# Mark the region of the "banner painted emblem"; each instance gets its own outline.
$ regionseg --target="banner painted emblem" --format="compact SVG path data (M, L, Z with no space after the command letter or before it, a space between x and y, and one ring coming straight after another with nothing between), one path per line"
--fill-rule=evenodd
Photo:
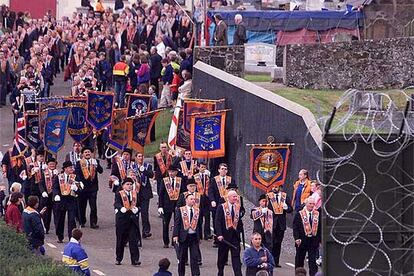
M108 92L88 91L87 96L87 114L86 119L90 125L94 128L95 131L98 131L111 124L113 106L114 98L114 94Z
M112 119L112 123L110 129L110 146L119 151L121 151L125 148L126 148L128 141L128 123L126 119L127 117L127 108L123 108L119 109L115 109L113 110Z
M62 97L52 97L48 98L40 98L37 100L39 107L39 113L40 113L48 109L58 108L62 108L64 104L64 101Z
M63 145L64 143L67 126L70 109L71 108L65 107L66 108L52 109L47 110L45 121L44 138L44 145L47 151L53 154L57 154L57 153Z
M26 113L26 136L25 136L27 143L29 143L31 147L37 149L41 147L43 143L42 142L39 135L40 135L39 128L39 115L34 113Z
M190 136L189 132L186 132L184 128L184 121L185 115L184 117L183 109L181 109L179 114L178 121L177 132L176 145L184 149L189 149L190 147Z
M150 103L151 95L135 94L129 94L128 97L128 117L136 116L141 115L145 113L150 111Z
M135 150L139 152L144 152L144 146L150 142L150 135L151 129L154 125L156 118L161 110L156 110L147 113L143 115L138 116L128 119L128 134L129 146Z
M87 138L92 132L90 127L86 119L86 112L87 102L86 98L78 98L64 98L64 106L70 108L70 111L68 121L67 129L68 133L72 138L75 142L81 142Z
M217 101L208 100L204 100L200 99L198 100L184 99L184 103L183 108L184 109L183 122L184 130L189 133L191 129L191 119L190 115L195 113L199 113L215 111L216 109L216 105Z
M23 108L24 112L37 112L38 108L38 104L37 100L36 93L35 91L23 90L21 93L21 94L23 98Z
M253 186L267 192L271 190L273 186L279 186L284 184L286 176L290 152L290 145L276 145L254 146L252 147L250 153L250 180Z
M219 111L191 114L191 122L190 143L192 154L194 158L212 158L223 157L225 154L225 130L226 110Z

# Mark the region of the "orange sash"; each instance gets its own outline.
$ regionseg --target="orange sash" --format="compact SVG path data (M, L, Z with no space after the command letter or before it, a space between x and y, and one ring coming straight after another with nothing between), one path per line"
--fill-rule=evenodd
M240 214L239 213L240 209L240 205L238 204L234 204L234 211L235 215L234 217L234 221L232 220L231 211L229 207L227 202L222 204L225 216L226 227L227 231L229 228L232 228L236 230L237 228L238 223Z
M67 196L71 194L71 185L74 184L76 175L74 174L70 174L68 180L68 182L65 182L65 173L64 175L63 173L58 175L59 180L59 184L61 193L63 196Z
M172 158L171 155L167 154L166 161L167 164L166 165L163 159L163 157L161 153L161 152L155 155L158 165L163 176L167 171L169 167L170 167L172 162Z
M272 192L268 192L270 193L267 193L267 197L268 197L273 209L274 215L283 214L283 206L286 200L286 196L287 196L285 192L282 192L281 195L280 202L278 203L276 194Z
M121 190L120 189L119 193L121 197L123 204L123 205L127 210L131 210L132 208L136 207L137 201L137 192L134 190L131 191L132 195L132 200L130 204L128 196L126 192L127 191Z
M28 175L31 175L29 176L34 175L30 172L32 171L28 169L31 169L29 168L35 165L35 161L33 161L31 156L30 156L26 158L25 157L25 161Z
M181 170L182 174L187 177L193 176L195 170L195 166L196 166L195 162L192 158L191 162L190 169L188 169L187 164L187 162L185 160L180 162Z
M198 223L199 215L199 208L197 207L193 207L193 217L190 223L190 215L188 211L187 206L182 206L184 207L180 207L181 215L183 221L183 225L185 230L189 230L190 228L195 231Z
M218 176L215 176L215 180L217 184L217 187L219 191L220 195L220 197L225 198L226 198L226 188L231 182L231 177L229 176L225 176L226 186L222 181L222 177L220 175L216 175Z
M181 183L181 179L180 177L176 177L175 180L175 189L173 189L172 184L169 177L163 178L165 186L167 192L170 199L170 200L174 201L178 200L178 199L180 192Z
M117 156L116 161L120 175L120 181L124 180L126 177L126 172L123 162L122 158L118 157Z
M91 164L90 165L88 169L88 167L86 159L81 159L80 162L81 169L84 177L86 179L90 179L90 180L94 179L95 175L95 166ZM91 160L93 159L89 159L90 164L91 162Z
M194 175L194 179L197 185L197 191L203 195L208 195L209 183L209 177L205 174L204 173L205 180L205 184L204 182L205 187L203 187L202 179L201 177L201 173L198 173Z
M41 179L41 175L42 169L39 163L38 165L38 162L35 162L31 164L33 165L33 166L31 170L31 175L35 177L35 183L40 183ZM36 173L34 170L35 168L39 168L39 169Z
M301 216L303 224L305 235L308 237L316 236L317 234L319 218L319 212L315 210L312 211L312 226L311 226L308 218L308 214L309 212L305 208L300 211L299 212Z
M260 218L264 231L264 232L268 232L272 233L273 223L273 214L269 209L266 214Z
M53 171L52 173L48 170L50 169L46 169L44 172L45 184L47 192L49 195L52 191L53 181Z
M201 197L201 193L197 192L194 193L195 201L195 206L198 208L200 208ZM186 197L189 193L188 191L186 192L184 192L184 198L186 198Z

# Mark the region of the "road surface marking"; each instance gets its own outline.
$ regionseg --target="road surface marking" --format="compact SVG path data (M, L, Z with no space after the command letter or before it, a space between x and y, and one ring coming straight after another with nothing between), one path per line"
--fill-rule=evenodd
M47 243L48 246L52 248L58 248L56 246L51 243Z
M3 147L7 147L11 145L8 144L3 144Z
M286 265L287 265L294 268L296 266L294 264L290 263L287 262Z
M101 276L107 275L105 274L99 270L93 270L93 272Z

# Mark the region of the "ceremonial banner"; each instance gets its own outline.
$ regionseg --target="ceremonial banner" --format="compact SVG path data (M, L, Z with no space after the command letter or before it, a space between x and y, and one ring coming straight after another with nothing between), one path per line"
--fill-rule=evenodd
M39 107L38 112L40 113L48 109L58 108L62 108L64 103L64 101L62 97L51 97L49 98L41 98L37 99L37 100Z
M212 158L223 157L225 154L225 128L226 110L219 111L191 114L191 122L190 143L192 154L194 158Z
M115 149L119 151L121 151L125 148L127 147L128 141L128 123L126 117L127 119L127 108L122 108L120 109L115 109L113 110L112 119L112 123L110 129L110 146Z
M136 116L141 115L145 113L150 111L150 103L151 95L137 94L128 94L128 106L127 104L128 110L128 117Z
M179 147L186 149L189 149L190 147L190 136L189 132L186 132L184 128L184 116L183 109L181 109L179 115L177 131L176 142L176 146Z
M36 97L36 93L35 91L31 91L25 90L21 92L21 95L23 99L23 108L24 112L37 112L38 106L38 105Z
M25 137L27 142L31 147L36 149L40 148L43 144L41 138L40 140L39 131L39 115L35 113L26 113L25 118L26 122L26 126Z
M64 106L70 108L70 110L67 127L68 133L72 138L75 142L81 142L87 138L92 132L90 126L86 120L86 112L87 102L85 97L74 98L70 97L64 99Z
M65 107L66 108L52 109L47 110L47 114L45 120L44 139L44 143L45 149L51 153L56 155L64 143L67 126L70 109L71 108Z
M108 92L88 91L87 96L87 116L86 118L89 124L93 127L96 132L111 124L111 120L113 107L114 98L114 94Z
M24 137L25 137L26 129L26 119L24 115L21 112L17 114L17 120L15 136L13 142L13 146L11 154L11 157L22 156L26 151L28 147L28 144Z
M269 144L269 145L252 146L250 153L250 180L252 185L266 192L270 191L273 186L279 186L284 184L287 170L290 151L290 146L288 145Z
M135 150L139 152L143 152L145 144L150 143L150 134L151 130L160 111L161 110L156 110L147 113L143 115L138 116L128 119L128 138L129 146Z
M183 120L184 130L189 133L191 128L191 119L190 115L195 113L199 113L215 111L216 109L216 105L217 101L210 100L196 99L198 100L192 99L184 99L184 106L183 104L184 109Z

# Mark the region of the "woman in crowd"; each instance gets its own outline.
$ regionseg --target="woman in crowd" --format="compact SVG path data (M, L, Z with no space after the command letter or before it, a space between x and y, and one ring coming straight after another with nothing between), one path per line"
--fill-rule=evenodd
M6 224L14 228L19 233L23 231L23 223L21 211L19 210L19 206L23 200L23 196L20 192L16 192L10 195L10 204L7 209L7 211L5 217Z

